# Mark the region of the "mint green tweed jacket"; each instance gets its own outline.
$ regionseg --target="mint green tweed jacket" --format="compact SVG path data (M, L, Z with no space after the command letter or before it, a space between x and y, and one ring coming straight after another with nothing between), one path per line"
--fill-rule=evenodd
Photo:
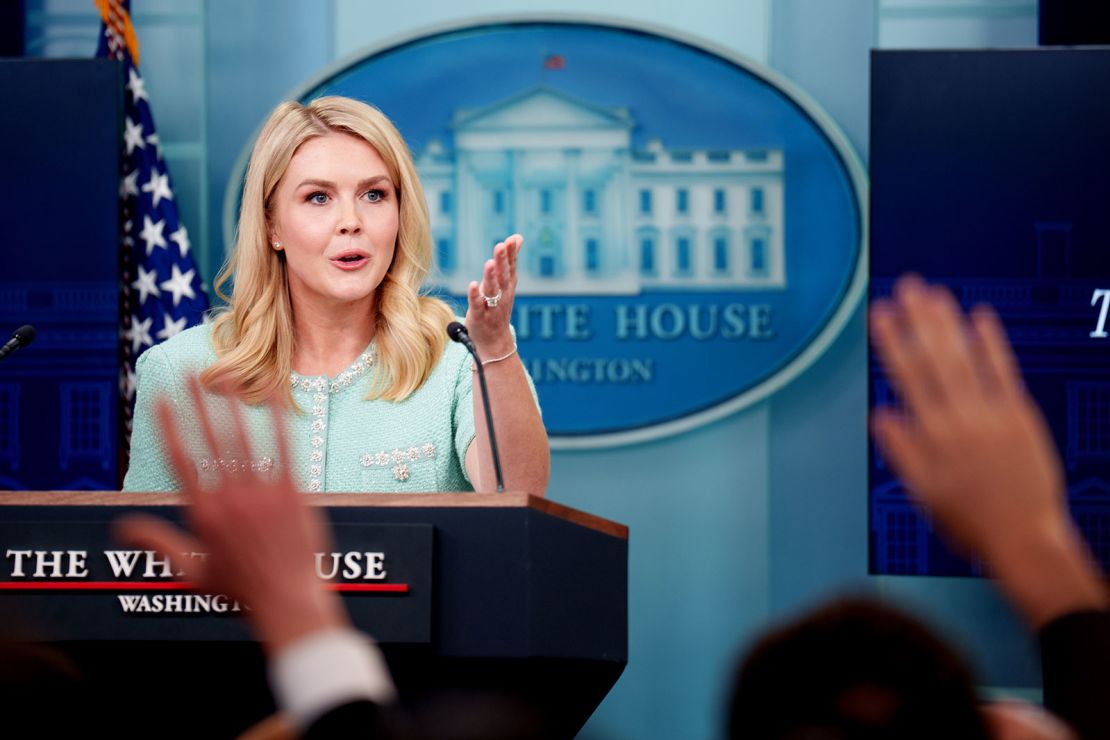
M473 490L462 465L466 451L474 437L472 374L469 356L461 345L449 343L426 383L402 402L365 399L375 368L372 346L346 370L334 378L292 375L293 398L300 410L284 413L294 476L303 490L334 492L420 492ZM275 469L276 447L271 412L265 407L241 406L251 440L250 455L232 449L208 450L187 393L186 378L205 369L216 360L209 325L191 328L143 353L137 363L137 393L131 442L130 466L124 482L124 491L177 491L180 486L165 457L164 437L154 413L154 400L161 396L173 401L184 442L202 482L213 480L218 469L237 470L248 465L264 474ZM205 403L220 441L230 440L233 423L224 400L206 393Z

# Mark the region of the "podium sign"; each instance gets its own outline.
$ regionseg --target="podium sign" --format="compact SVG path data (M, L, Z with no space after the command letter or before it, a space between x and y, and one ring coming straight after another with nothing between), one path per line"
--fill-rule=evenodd
M186 635L195 640L249 640L239 617L250 607L224 595L198 592L180 579L168 559L153 551L131 548L111 540L112 509L94 508L87 518L75 519L73 507L49 510L34 506L0 522L0 613L20 613L49 639L86 640L163 640L169 635ZM328 587L342 594L353 620L382 643L428 643L431 639L433 527L427 524L381 524L353 523L336 526L334 544L325 552L315 553L315 570ZM182 558L204 558L205 552L181 553Z
M316 494L309 500L325 508L334 532L334 544L317 558L318 571L342 596L355 625L375 638L384 651L403 700L416 700L431 693L476 690L515 695L543 711L558 736L573 738L622 673L627 660L627 527L546 500L522 494ZM109 524L123 512L146 511L176 520L179 497L165 494L0 491L0 611L34 631L22 638L53 643L74 661L107 706L126 688L133 737L146 737L153 726L165 737L230 737L273 711L262 654L244 629L232 600L196 592L174 581L172 569L154 554L113 543ZM176 716L170 736L163 720L183 696L207 712Z

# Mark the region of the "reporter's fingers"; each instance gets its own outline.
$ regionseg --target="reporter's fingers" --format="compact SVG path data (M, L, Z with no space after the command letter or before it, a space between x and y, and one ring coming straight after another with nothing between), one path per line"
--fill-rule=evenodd
M228 461L228 465L217 465L216 469L222 486L228 484L234 475L236 482L241 485L252 483L255 477L251 463L253 459L249 437L237 398L226 391L220 391L231 419L234 432L221 440L217 436L204 399L204 394L197 376L189 376L188 386L205 439L214 459L224 458Z
M1005 397L1013 398L1021 394L1024 387L1018 362L1001 321L995 311L989 306L981 305L974 308L971 315L971 320L980 348L982 372L987 375L987 382L990 387L995 388Z
M112 525L112 532L114 539L128 545L156 551L169 559L175 573L182 572L187 580L199 584L203 583L205 579L203 559L190 557L186 553L205 552L200 542L166 520L148 514L127 514L118 518Z
M935 399L943 403L960 402L978 389L962 312L951 293L941 286L929 286L914 275L898 281L895 292L907 330L911 333L920 348L916 361L927 368L932 382L930 390Z
M883 456L895 471L911 488L919 491L923 488L922 483L927 480L928 462L920 438L916 437L906 420L890 409L879 409L872 413L871 422L872 434L876 441Z
M934 359L942 385L943 392L954 399L981 398L980 377L976 367L974 344L970 335L970 326L960 305L951 291L941 286L930 286L930 294L936 331L933 335L939 343L930 349L934 353Z
M191 499L195 498L198 491L197 469L187 456L177 428L177 421L172 403L163 397L155 400L155 411L159 421L159 425L164 436L170 465L182 484L182 494Z
M295 490L292 476L292 460L290 452L288 438L281 406L276 400L272 400L268 405L274 430L278 461L277 480L282 490Z
M232 395L225 395L226 403L231 416L234 429L234 436L228 441L228 445L231 449L232 459L241 461L241 467L237 472L242 473L245 478L252 482L257 478L252 463L254 459L251 442L243 417L242 409L236 397Z
M193 405L195 414L198 421L204 438L212 459L217 461L221 456L221 447L217 439L208 414L199 382L195 376L190 375L187 379L187 386ZM221 479L226 477L226 470L221 466L217 465L216 470Z
M908 409L915 415L928 408L931 401L931 369L920 362L914 338L901 326L898 313L892 303L880 300L873 303L869 312L871 340L882 365L894 388L900 393Z

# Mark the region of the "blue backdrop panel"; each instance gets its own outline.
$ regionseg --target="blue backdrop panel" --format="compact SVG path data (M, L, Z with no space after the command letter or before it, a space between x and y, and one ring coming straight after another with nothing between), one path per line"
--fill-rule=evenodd
M0 181L0 225L4 246L0 282L0 332L4 341L16 327L29 322L39 331L35 343L0 362L0 489L117 489L118 349L118 181L122 94L119 64L105 60L0 60L0 91L6 112L0 119L0 158L6 171Z
M894 277L909 269L951 287L965 308L984 301L997 307L1015 346L1028 385L1045 412L1067 467L1069 505L1103 567L1110 568L1110 345L1105 310L1110 304L1110 139L1110 49L957 52L873 52L871 164L872 176L871 297L889 294ZM872 573L963 575L979 571L950 553L915 513L881 455L873 447L870 459L870 548ZM870 392L872 405L898 403L872 356Z

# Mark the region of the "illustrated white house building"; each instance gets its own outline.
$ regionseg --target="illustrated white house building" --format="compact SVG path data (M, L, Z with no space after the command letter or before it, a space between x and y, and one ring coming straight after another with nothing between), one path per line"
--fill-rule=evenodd
M517 231L525 237L518 288L528 294L633 294L646 290L785 289L783 189L783 155L781 150L668 150L656 139L641 151L631 148L634 121L627 109L598 107L543 86L481 109L455 111L451 149L433 139L416 159L427 196L435 246L436 282L457 295L465 292L468 282L478 277L494 243Z

